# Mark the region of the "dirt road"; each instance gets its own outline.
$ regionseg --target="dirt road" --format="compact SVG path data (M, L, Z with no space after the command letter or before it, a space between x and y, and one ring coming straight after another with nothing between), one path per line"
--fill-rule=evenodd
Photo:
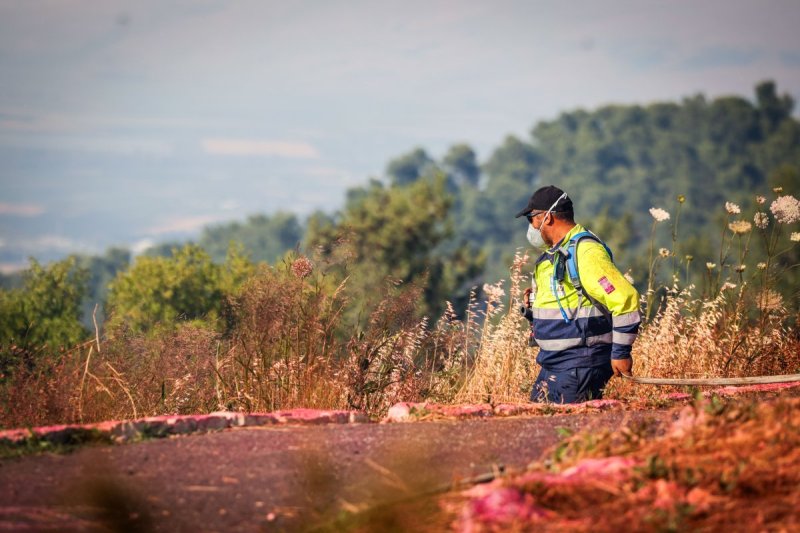
M523 418L504 418L388 424L368 424L247 428L121 445L88 447L66 455L49 454L2 460L0 469L0 530L255 531L293 531L329 520L343 510L353 510L490 471L500 465L520 469L559 440L559 427L571 430L614 427L631 420L662 420L669 415L667 411L615 412Z

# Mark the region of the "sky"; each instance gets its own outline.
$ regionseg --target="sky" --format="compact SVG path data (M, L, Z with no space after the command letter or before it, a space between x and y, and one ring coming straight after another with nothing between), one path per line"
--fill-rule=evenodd
M800 3L794 0L624 1L443 1L103 0L0 0L0 270L7 272L25 266L29 255L45 262L72 253L101 253L110 246L124 246L138 252L153 243L192 238L205 226L283 210L304 216L317 209L332 212L342 205L347 189L383 175L388 161L419 146L438 159L453 143L469 143L484 161L509 133L528 140L534 123L556 118L561 112L604 105L677 101L701 92L708 97L734 94L751 98L756 82L772 78L781 92L800 100Z

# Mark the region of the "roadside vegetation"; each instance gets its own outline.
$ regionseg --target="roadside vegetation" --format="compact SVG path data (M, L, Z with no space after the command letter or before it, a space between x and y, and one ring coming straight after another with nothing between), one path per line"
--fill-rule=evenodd
M617 531L621 529L641 531L795 530L800 524L800 398L785 398L765 403L752 400L725 401L713 396L685 407L676 421L659 438L650 435L646 425L628 426L621 429L577 434L566 438L549 455L529 466L527 472L461 493L453 493L442 499L442 507L449 511L450 523L462 531L505 531L528 530L537 526L556 531Z
M536 372L535 349L527 346L527 322L517 313L523 288L530 282L531 252L524 244L524 226L511 215L539 184L557 183L573 194L580 221L609 241L620 269L629 274L641 292L645 323L634 349L634 373L656 377L725 377L800 372L799 302L800 204L795 196L800 179L800 123L791 117L792 99L777 96L773 84L758 85L756 105L734 97L707 102L699 96L679 104L604 108L592 113L578 111L536 126L531 144L509 137L482 167L469 147L457 145L438 163L419 149L388 164L388 184L377 180L350 191L339 213L312 215L301 230L293 217L256 217L241 225L209 229L197 244L180 244L133 259L123 251L112 250L102 258L76 258L32 267L0 293L0 428L221 410L266 411L295 407L358 409L378 417L397 401L490 402L525 401ZM607 395L617 398L655 398L655 390L613 379ZM229 239L224 257L213 236Z

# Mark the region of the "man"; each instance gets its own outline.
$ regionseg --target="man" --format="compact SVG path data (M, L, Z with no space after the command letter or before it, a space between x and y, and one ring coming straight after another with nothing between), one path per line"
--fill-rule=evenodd
M531 401L547 401L559 403L574 403L602 397L603 390L612 375L630 374L632 367L631 349L640 325L639 294L615 266L605 244L574 221L573 203L566 193L553 185L537 189L527 204L515 217L525 216L528 221L528 238L533 246L545 250L534 265L530 317L533 337L540 350L536 361L543 367L531 391Z

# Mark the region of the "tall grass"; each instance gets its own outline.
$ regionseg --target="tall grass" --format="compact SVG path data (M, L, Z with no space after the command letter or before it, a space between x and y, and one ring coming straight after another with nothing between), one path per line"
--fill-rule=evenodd
M349 326L345 317L350 301L347 281L335 280L309 258L297 255L276 266L262 265L224 305L221 328L191 321L145 335L120 327L104 339L96 338L53 357L25 358L0 384L0 426L6 427L231 410L255 412L297 407L359 409L378 417L397 401L472 402L525 402L537 372L536 349L527 347L528 325L517 311L530 269L529 254L518 252L510 269L509 283L488 284L473 292L462 318L449 303L443 316L432 324L416 312L424 288L387 279L378 303L362 327ZM735 376L800 372L800 342L797 317L776 290L787 266L779 261L800 237L785 228L800 219L797 200L779 194L772 206L772 218L759 209L752 224L730 218L739 210L730 204L716 263L706 263L699 290L686 274L695 258L673 259L669 286L658 282L660 269L678 246L677 217L671 232L673 252L652 254L642 302L648 318L633 349L635 374L663 377ZM613 397L635 398L655 392L613 379L606 393ZM766 257L752 257L752 237L765 239ZM659 210L654 214L651 247L654 251L658 225L669 219Z
M658 256L651 255L647 291L642 296L642 303L648 317L634 346L634 371L641 375L664 377L727 377L800 373L800 318L797 314L797 287L784 287L784 281L798 265L785 261L788 253L795 251L800 234L789 230L800 218L800 202L779 188L773 191L775 199L768 205L766 196L756 196L753 211L746 215L738 205L726 201L718 249L713 252L715 260L701 265L700 287L691 282L690 272L695 258L689 254L678 260L673 252L677 247L677 219L671 230L673 251L663 249ZM656 394L656 389L633 385L628 382L612 381L607 392L616 397L637 397ZM658 287L659 267L664 264L663 259L672 256L671 285ZM670 218L663 209L653 209L652 250L656 237L656 226ZM756 248L763 250L763 256L753 253ZM684 201L678 196L678 210Z

